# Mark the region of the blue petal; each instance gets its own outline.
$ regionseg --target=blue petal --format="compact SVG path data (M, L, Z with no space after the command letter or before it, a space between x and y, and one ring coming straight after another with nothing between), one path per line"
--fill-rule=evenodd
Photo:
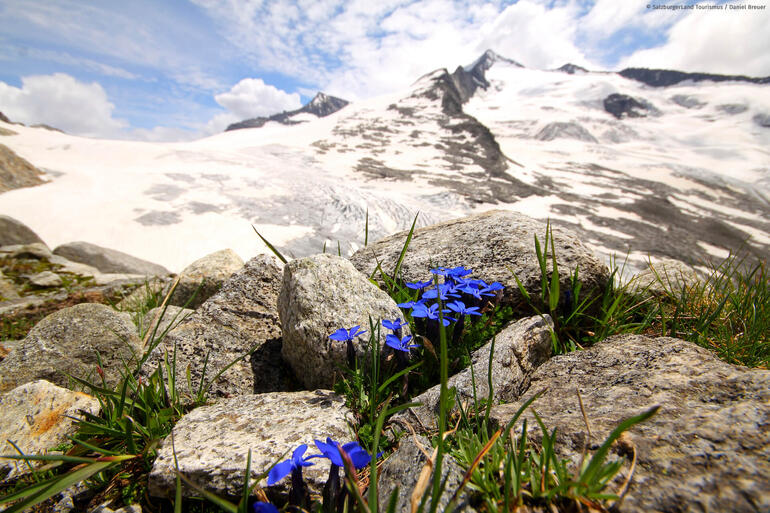
M329 336L330 339L340 341L345 341L349 339L348 331L343 328L337 329L334 333Z
M276 506L270 503L261 502L257 501L252 505L252 509L254 513L280 513Z
M268 475L267 481L267 485L271 486L279 481L285 477L291 472L292 468L292 460L286 460L282 462L275 465L270 471Z

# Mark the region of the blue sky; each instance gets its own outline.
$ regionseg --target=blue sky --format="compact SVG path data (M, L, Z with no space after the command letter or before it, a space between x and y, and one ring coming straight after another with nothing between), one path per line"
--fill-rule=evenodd
M355 101L405 88L419 76L434 69L470 63L488 47L533 68L550 69L570 61L597 70L617 70L630 65L761 76L770 75L770 6L767 0L731 0L714 2L637 0L529 0L507 1L457 0L280 0L0 0L0 110L13 120L29 123L46 123L77 135L148 140L185 140L217 132L233 121L298 107L319 90ZM647 1L663 6L721 4L725 10L666 10L647 8ZM740 4L764 5L762 10L727 9Z

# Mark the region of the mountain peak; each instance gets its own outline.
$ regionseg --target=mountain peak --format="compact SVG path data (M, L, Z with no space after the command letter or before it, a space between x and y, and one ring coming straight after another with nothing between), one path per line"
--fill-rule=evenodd
M471 64L463 67L465 71L472 72L483 72L489 69L494 63L501 63L523 68L524 66L516 61L502 56L491 49L487 49L482 55Z
M319 91L312 100L300 108L292 111L283 112L266 117L259 117L246 120L229 125L225 131L228 131L245 128L257 128L262 126L269 121L272 121L287 125L297 124L304 121L292 119L295 116L302 113L308 113L320 117L324 117L334 113L346 106L350 103L343 99L332 96Z
M578 74L587 73L588 71L587 69L572 63L567 63L560 67L556 70L570 74Z

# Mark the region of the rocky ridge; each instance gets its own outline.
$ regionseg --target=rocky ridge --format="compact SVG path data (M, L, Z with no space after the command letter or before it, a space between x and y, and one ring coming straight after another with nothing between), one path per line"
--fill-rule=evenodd
M290 111L286 111L266 117L258 117L231 124L227 127L225 131L229 131L248 128L258 128L263 126L268 122L275 122L287 125L299 124L305 121L293 119L300 114L310 114L317 117L325 117L334 113L345 107L349 102L343 99L322 93L318 92L312 100L300 108Z

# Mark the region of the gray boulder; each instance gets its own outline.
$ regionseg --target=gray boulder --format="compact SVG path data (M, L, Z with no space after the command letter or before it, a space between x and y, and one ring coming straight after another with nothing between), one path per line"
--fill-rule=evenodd
M546 224L515 212L498 210L487 212L415 230L401 268L403 279L408 282L429 279L429 269L439 266L455 267L460 265L473 269L473 276L490 283L496 281L505 286L504 299L515 303L522 299L511 271L516 273L527 291L536 295L540 292L540 270L534 247L534 235L544 244ZM581 242L577 235L557 226L552 226L562 290L569 288L569 274L578 267L584 293L588 293L593 289L606 286L609 276L608 269ZM379 262L388 274L394 269L408 232L399 232L357 251L351 258L353 265L367 276L371 276Z
M129 365L142 354L141 342L137 336L135 327L127 313L118 312L102 304L84 303L60 310L44 318L32 329L19 347L10 352L8 356L0 362L0 393L41 378L66 388L69 380L67 374L100 383L101 379L97 374L98 354L101 358L102 368L108 386L115 385L120 379L125 364Z
M186 307L195 309L217 292L228 278L243 267L244 262L232 249L225 249L208 255L195 261L184 269L179 277L179 281L173 295L169 300L170 304L178 306L185 306L189 299L194 298Z
M45 174L35 167L29 162L4 145L0 143L0 193L11 190L26 187L30 187L44 183L43 176Z
M152 276L164 276L171 273L162 266L138 258L116 250L105 248L86 242L72 242L61 245L54 249L53 253L73 261L93 266L103 273L119 273L136 274Z
M172 498L175 492L174 451L180 472L202 488L221 496L235 496L241 493L248 453L251 449L251 473L253 479L274 463L291 457L291 452L301 444L309 444L305 456L319 453L314 444L313 439L325 440L329 437L344 444L354 437L348 426L353 414L344 406L344 398L325 390L270 394L246 395L220 401L212 405L200 407L185 415L173 428L173 437L166 438L159 450L149 478L149 491L151 495ZM328 459L313 459L314 465L303 469L305 480L312 491L319 492L327 478L329 470ZM280 492L287 492L290 479L286 478L274 487ZM183 492L186 496L199 494L185 485Z
M537 316L524 319L511 323L496 336L492 366L493 402L516 400L529 386L530 378L535 369L550 357L552 350L552 343L550 334L553 324L549 316ZM448 388L457 387L456 401L461 404L474 402L473 384L475 379L476 396L479 400L489 397L488 379L489 361L492 344L490 342L472 354L472 365L448 379ZM436 385L418 396L414 397L410 402L420 402L422 406L411 408L397 415L398 418L411 423L415 429L434 428L439 411L440 385Z
M16 450L8 441L14 442L24 454L40 454L64 442L69 442L68 436L76 431L76 419L82 416L80 410L96 415L100 410L100 405L97 399L85 394L64 389L44 380L40 380L23 384L0 396L0 434L3 446L0 450L0 454L16 454ZM0 474L4 474L8 477L24 473L28 467L25 463L18 463L13 460L0 460Z
M427 460L426 453L433 456L433 449L429 441L425 437L408 435L400 439L398 449L382 464L379 475L378 490L378 502L382 506L381 511L385 510L392 493L398 486L398 493L395 511L405 513L411 511L411 498L421 472ZM463 480L464 472L452 456L445 454L442 463L442 480L446 478L446 485L443 493L440 498L437 511L444 511L455 491ZM474 511L467 503L468 498L467 487L459 498L452 511ZM432 472L428 488L423 492L428 495L424 511L429 511L431 502L430 497L433 476Z
M17 244L44 243L38 235L25 225L19 221L6 215L0 215L0 246L14 245Z
M401 311L390 296L370 282L347 259L327 254L320 254L289 262L284 268L283 279L278 305L283 336L282 355L308 389L332 386L341 366L347 365L347 343L328 339L330 335L340 328L349 329L357 325L368 332L362 337L357 337L353 344L357 356L364 359L368 353L366 349L371 322L378 323L383 319L403 318ZM381 329L379 344L383 347L387 330Z
M630 429L628 440L636 449L637 463L635 474L622 508L624 512L673 511L691 512L712 511L749 512L770 511L770 424L770 371L734 366L719 360L710 352L691 343L671 338L653 339L636 335L622 335L607 339L586 350L553 357L534 372L529 391L546 391L533 405L549 429L557 428L556 452L576 466L580 460L585 441L586 430L576 391L580 392L590 426L591 436L587 447L595 449L623 419L636 415L656 405L662 406L656 416ZM504 425L519 407L519 402L493 407L491 416L494 424ZM534 442L540 438L540 431L531 413L527 412L529 431ZM609 487L616 492L629 467L627 462L620 475Z
M248 261L242 269L231 276L218 292L169 333L153 351L142 371L143 376L152 373L165 352L172 353L176 344L178 377L177 384L186 383L186 369L189 365L195 391L202 377L207 381L236 359L244 357L221 375L211 388L212 394L220 396L240 395L272 391L290 390L296 387L295 381L280 355L281 332L276 305L281 283L281 272L272 256L260 255Z

